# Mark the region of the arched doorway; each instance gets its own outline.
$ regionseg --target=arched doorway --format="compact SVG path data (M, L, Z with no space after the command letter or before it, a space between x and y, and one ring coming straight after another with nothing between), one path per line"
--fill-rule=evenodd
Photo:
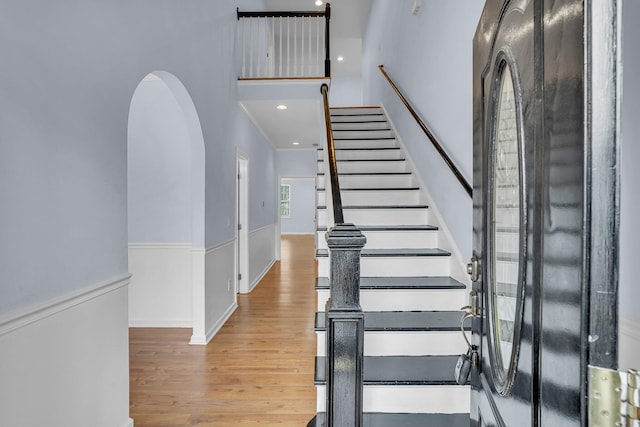
M200 292L204 287L204 266L196 259L204 255L204 193L205 171L204 141L199 119L194 105L184 85L173 74L163 71L155 71L146 76L138 85L133 95L129 111L127 156L128 162L128 220L129 270L133 275L129 291L129 325L143 327L193 327L195 336L201 324L204 329L204 308L200 306Z

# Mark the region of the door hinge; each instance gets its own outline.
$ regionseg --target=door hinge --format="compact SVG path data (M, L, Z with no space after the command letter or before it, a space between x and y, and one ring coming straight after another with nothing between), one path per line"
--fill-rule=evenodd
M625 372L593 366L589 366L589 387L588 394L589 416L588 427L597 427L613 426L620 427L635 427L640 426L640 374L635 370L629 370Z
M239 281L242 280L242 274L238 274L238 279Z
M238 224L238 230L242 230L242 225L240 224Z
M472 282L474 282L478 281L480 274L480 266L479 259L474 255L471 259L470 263L467 264L467 272L470 276Z

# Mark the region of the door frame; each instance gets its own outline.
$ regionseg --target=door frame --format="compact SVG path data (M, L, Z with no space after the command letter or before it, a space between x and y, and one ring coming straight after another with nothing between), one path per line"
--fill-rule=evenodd
M249 293L249 250L248 246L249 220L249 158L237 149L236 156L236 215L235 217L236 257L235 293Z

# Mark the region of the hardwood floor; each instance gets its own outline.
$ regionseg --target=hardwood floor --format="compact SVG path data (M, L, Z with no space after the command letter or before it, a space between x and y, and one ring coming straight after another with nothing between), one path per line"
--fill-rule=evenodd
M250 295L238 295L239 308L207 346L190 346L188 342L191 334L191 329L164 329L130 328L130 413L137 427L210 426L303 426L315 415L314 361L315 349L314 316L316 301L314 282L316 274L312 236L282 236L282 262L278 261Z

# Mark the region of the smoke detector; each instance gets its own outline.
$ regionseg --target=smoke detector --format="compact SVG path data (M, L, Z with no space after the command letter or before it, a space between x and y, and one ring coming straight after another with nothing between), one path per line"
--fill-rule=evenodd
M414 15L418 15L420 12L422 5L422 0L414 0L412 7L412 14Z

